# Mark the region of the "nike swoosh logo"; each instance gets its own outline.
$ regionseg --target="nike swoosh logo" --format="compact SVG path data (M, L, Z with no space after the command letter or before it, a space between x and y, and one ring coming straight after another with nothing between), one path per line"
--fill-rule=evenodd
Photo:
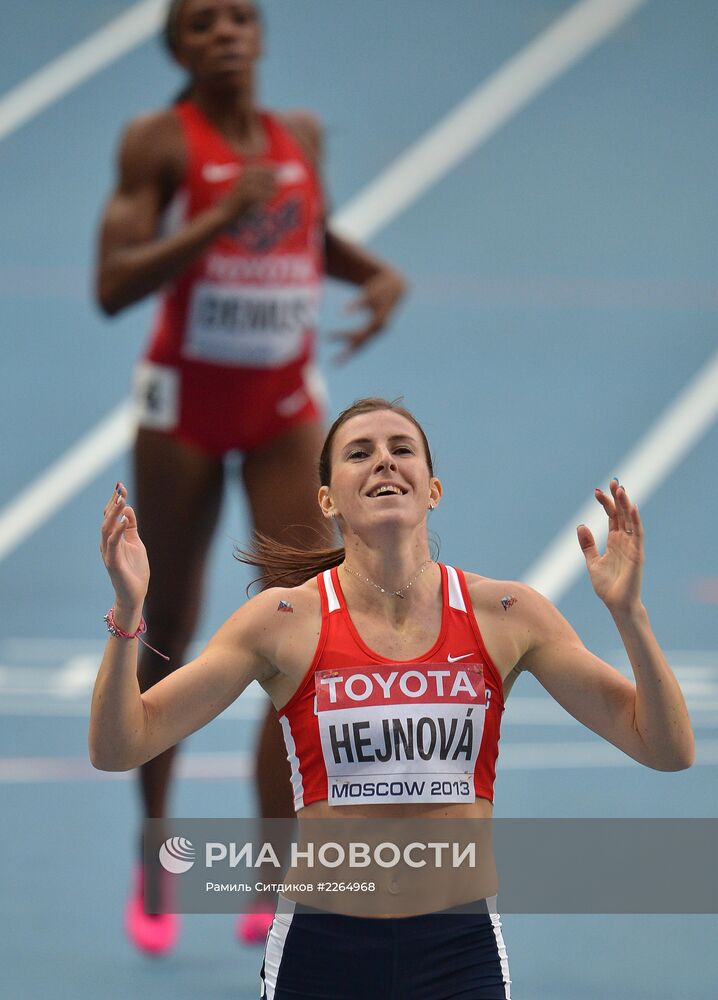
M287 185L300 183L306 176L306 171L303 165L298 161L288 161L277 168L275 176L278 183Z
M205 163L202 169L202 175L204 179L211 183L218 183L238 176L241 170L240 164L234 163L216 164L218 163Z
M299 411L308 401L308 397L304 388L298 388L295 392L279 401L276 405L276 410L281 416L290 417Z
M461 660L473 655L473 652L468 653L457 656L451 656L450 653L447 657L448 662L452 663L456 661Z
M202 175L205 180L211 183L219 183L239 176L242 168L239 163L205 163L202 169ZM288 161L277 168L275 172L275 178L279 184L288 185L300 183L306 176L306 171L303 165L297 161Z

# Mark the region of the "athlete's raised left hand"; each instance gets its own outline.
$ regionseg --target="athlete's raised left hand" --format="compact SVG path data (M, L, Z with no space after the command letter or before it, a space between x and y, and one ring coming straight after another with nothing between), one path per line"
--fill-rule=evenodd
M639 609L644 555L643 548L643 528L637 506L632 504L624 487L619 485L617 478L610 481L609 494L598 488L594 491L596 499L604 509L608 518L609 526L606 549L602 556L598 549L591 530L584 524L578 526L577 533L594 590L613 614L629 614Z
M127 505L127 491L123 483L118 483L104 509L101 533L100 552L115 591L115 621L122 630L133 632L138 626L149 583L150 570L146 549L138 533L137 518L134 509Z
M391 314L406 291L406 282L400 274L390 269L385 269L374 275L364 283L360 294L346 306L346 312L368 310L370 314L368 321L357 329L350 331L342 331L331 334L328 339L343 343L344 347L334 359L336 363L343 363L372 338L384 328Z

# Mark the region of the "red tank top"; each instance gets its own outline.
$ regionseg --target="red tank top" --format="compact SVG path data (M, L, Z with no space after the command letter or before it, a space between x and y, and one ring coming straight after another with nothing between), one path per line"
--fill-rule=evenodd
M430 650L418 659L398 662L381 656L365 646L351 620L335 568L317 577L322 609L321 633L312 663L298 690L279 713L291 767L295 810L321 799L338 806L352 804L473 802L477 796L492 801L501 717L504 707L502 680L484 645L462 571L440 564L442 586L442 620L439 636Z
M234 368L276 368L309 355L317 322L323 264L324 209L320 185L315 170L296 140L276 118L265 112L260 115L267 143L265 151L250 162L277 167L278 194L269 202L254 207L225 232L163 292L147 355L149 360L163 365L189 361ZM239 155L189 100L175 106L187 149L187 170L184 182L164 216L163 229L166 233L214 204L234 186L248 160Z

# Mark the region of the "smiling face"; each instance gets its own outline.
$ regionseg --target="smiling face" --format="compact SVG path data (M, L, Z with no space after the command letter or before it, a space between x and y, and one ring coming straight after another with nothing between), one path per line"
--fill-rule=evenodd
M319 502L326 517L335 516L344 534L351 530L362 533L365 528L393 526L416 527L425 524L428 509L436 505L441 495L441 484L430 474L424 445L417 427L406 417L392 410L374 410L350 418L338 429L332 442L331 481L320 489Z
M174 57L194 79L225 85L246 74L261 54L261 27L259 11L251 0L184 0L171 16L166 34Z

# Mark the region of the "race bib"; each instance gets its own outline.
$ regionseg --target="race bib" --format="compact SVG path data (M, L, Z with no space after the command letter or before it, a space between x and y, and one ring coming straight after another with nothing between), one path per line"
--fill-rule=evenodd
M453 664L446 663L355 667L320 671L315 676L315 701L328 784L327 801L332 805L380 803L474 802L473 776L483 734L486 706L486 691L481 664Z
M318 326L319 290L316 285L275 287L222 285L211 281L195 285L189 312L187 332L183 352L186 357L226 365L261 368L278 367L291 362L301 354L305 344L305 334Z
M180 376L177 370L171 367L142 360L135 368L133 383L133 395L137 418L140 426L157 430L170 431L176 427L178 422L180 401Z

